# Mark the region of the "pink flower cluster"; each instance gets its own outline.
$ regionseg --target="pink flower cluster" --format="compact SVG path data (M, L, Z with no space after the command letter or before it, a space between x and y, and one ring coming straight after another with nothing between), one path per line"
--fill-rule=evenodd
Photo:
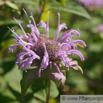
M14 18L20 27L23 32L23 35L17 34L13 29L9 28L11 31L11 32L15 34L15 36L14 40L15 44L14 44L9 47L11 53L12 52L15 50L15 46L22 46L22 49L18 56L16 63L17 63L19 69L21 70L22 68L27 72L26 68L32 66L38 66L38 74L39 78L41 76L41 72L49 67L52 71L54 65L56 68L58 73L62 72L59 65L65 66L67 69L68 71L70 66L71 67L78 71L78 68L82 71L81 67L78 65L77 61L73 60L72 59L73 54L76 54L80 56L82 62L83 60L84 62L84 58L82 54L76 49L78 49L76 44L80 44L84 46L82 47L86 47L86 45L84 41L80 40L73 40L72 42L71 38L74 38L73 34L76 34L77 36L81 36L80 35L79 31L71 29L66 31L58 38L59 34L59 32L63 29L67 29L66 24L64 23L60 24L60 13L58 13L58 24L56 32L55 37L54 39L50 39L49 36L49 17L48 19L49 12L47 12L47 23L45 23L42 21L37 25L45 28L46 34L40 34L39 30L38 29L34 19L32 15L31 13L31 15L28 21L29 21L29 24L27 24L27 27L30 28L31 32L29 34L25 32L25 31L22 26L21 23ZM31 19L33 22L33 24L31 24Z

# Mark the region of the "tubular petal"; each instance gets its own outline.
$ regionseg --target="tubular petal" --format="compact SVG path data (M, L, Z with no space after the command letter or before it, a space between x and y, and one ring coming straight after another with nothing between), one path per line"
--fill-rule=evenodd
M63 29L65 28L66 30L67 28L65 23L60 24L60 13L58 13L58 25L55 37L54 41L55 40L59 39L58 38L59 32Z
M60 70L58 66L54 61L53 63L54 65L57 69L58 73L60 73Z
M49 38L49 10L47 13L47 24L45 23L41 20L39 24L37 24L41 27L44 27L46 32L46 37Z
M33 46L33 44L29 43L26 42L21 39L21 37L18 37L20 36L13 31L15 30L13 30L8 27L11 31L13 33L17 36L15 37L18 38L23 45L29 45Z
M74 43L70 42L69 45L73 47L74 51L76 49L77 51L77 47Z
M52 69L52 62L50 60L50 69Z
M48 39L49 37L49 12L51 11L48 11L47 14L47 18L46 31L46 35Z
M55 39L53 40L57 40L59 32L59 28L60 22L60 13L58 13L58 25L57 30L55 35Z
M74 50L70 50L69 53L71 53L79 55L81 59L81 61L84 61L84 57L83 57L82 53L78 52L80 51Z
M46 23L45 23L41 20L38 25L41 27L44 27L46 30Z
M25 44L24 46L21 42L21 44L24 48L24 49L34 56L35 58L40 59L40 57L34 52L26 47L25 48Z
M22 62L20 62L17 64L19 69L21 70L21 66L28 60L27 59L23 60Z
M44 52L44 56L42 60L41 65L39 69L39 78L41 75L41 70L43 67L43 70L46 69L49 63L49 56L47 52L45 44L43 42L43 46L45 51Z
M36 57L30 57L30 59L29 57L23 66L24 70L26 69L24 68L30 67L30 66L35 58Z
M27 36L25 31L24 30L20 22L17 21L15 17L14 19L19 25L24 34L27 39L29 37Z
M31 13L30 19L31 17L32 19L34 24L33 28L34 27L35 32L37 35L38 37L40 34L38 30L34 19Z
M80 40L75 40L71 42L73 43L77 43L83 45L83 46L85 49L86 45L84 41Z
M15 50L15 46L17 46L21 44L17 43L13 45L10 45L9 49L10 51L8 52L13 52Z
M65 31L60 37L59 40L60 41L70 30Z
M31 28L31 35L32 35L35 42L37 42L37 38L35 34L33 33L35 32L34 27L32 24L28 24L27 27Z
M72 30L69 30L69 33L67 33L66 32L62 34L60 38L63 38L63 41L65 41L65 39L66 39L74 34L76 34L77 36L80 36L80 33L77 30L73 30L73 29ZM68 31L67 31L68 32ZM63 37L64 37L64 38ZM60 40L61 40L61 39Z
M24 57L25 56L29 53L27 52L22 52L19 54L19 58L18 56L16 63L19 64L20 62Z

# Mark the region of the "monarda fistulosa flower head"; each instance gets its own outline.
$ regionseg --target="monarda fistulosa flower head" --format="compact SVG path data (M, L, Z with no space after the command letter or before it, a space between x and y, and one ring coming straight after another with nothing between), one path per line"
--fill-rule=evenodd
M17 34L14 30L9 28L11 31L11 32L15 34L15 38L14 40L15 44L10 46L9 48L11 53L12 52L13 52L15 48L15 46L19 46L22 45L22 50L19 54L16 62L20 70L23 69L27 72L26 68L32 66L37 66L38 70L38 77L41 77L43 73L46 77L56 82L60 85L63 86L66 80L65 75L66 70L69 70L69 67L71 67L76 70L80 70L83 74L82 68L78 65L77 61L73 60L72 61L73 54L76 54L80 56L82 62L83 60L84 62L84 58L82 54L77 50L77 45L75 44L80 44L84 46L82 47L86 47L86 45L84 41L80 40L73 40L72 42L71 38L74 38L73 34L76 34L77 36L81 36L80 35L79 31L71 29L66 31L58 38L59 34L59 32L63 29L67 29L66 24L64 23L60 24L60 13L58 13L58 24L56 32L54 39L50 39L49 36L49 17L48 19L49 12L47 12L47 23L45 23L42 21L40 21L40 23L36 25L35 21L32 15L32 13L30 17L32 19L33 23L34 24L31 24L31 20L29 18L29 24L26 26L31 29L31 31L30 33L26 33L21 24L21 23L14 18L20 27L23 32L24 35ZM44 27L46 32L46 34L40 34L39 30L38 30L37 26ZM64 68L65 66L66 68L66 69Z

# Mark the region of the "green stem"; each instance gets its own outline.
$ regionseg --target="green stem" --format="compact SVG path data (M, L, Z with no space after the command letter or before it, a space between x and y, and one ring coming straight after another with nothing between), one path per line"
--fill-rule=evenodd
M46 103L49 103L50 95L50 80L48 80L48 93L46 101Z

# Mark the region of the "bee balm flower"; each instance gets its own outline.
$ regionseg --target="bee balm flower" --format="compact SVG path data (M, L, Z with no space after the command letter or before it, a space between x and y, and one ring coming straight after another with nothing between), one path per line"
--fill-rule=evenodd
M38 66L38 74L39 78L41 76L41 72L48 68L50 68L50 70L53 70L54 66L56 68L56 72L51 74L51 77L53 74L54 78L53 79L57 77L59 81L59 78L58 74L62 75L61 72L62 71L61 66L63 66L67 68L68 71L69 69L69 67L73 67L75 70L79 70L79 68L82 72L82 70L80 66L79 67L77 61L72 60L73 53L74 54L76 54L80 56L82 62L84 59L84 58L82 54L77 50L77 46L76 43L83 45L83 47L86 47L86 45L84 41L80 40L71 40L71 37L74 38L73 34L76 34L77 36L81 36L80 35L79 31L71 29L66 31L58 38L59 34L59 32L63 29L67 29L66 25L65 23L61 24L60 23L60 13L58 13L58 24L56 32L55 37L54 39L50 39L49 36L49 20L48 18L49 12L47 12L47 23L44 23L42 20L38 25L38 26L43 27L44 27L46 31L46 35L44 34L40 34L39 29L38 31L37 26L33 17L31 14L30 18L33 20L33 24L32 25L29 19L29 24L26 26L31 29L31 32L28 34L26 33L21 24L21 23L14 18L20 27L23 32L24 35L17 34L14 30L9 28L11 31L11 32L15 34L15 38L14 40L15 44L10 46L9 48L11 53L12 52L13 52L15 48L15 46L22 46L22 51L20 52L16 62L18 66L19 69L23 68L25 71L26 72L27 72L26 68L32 66Z

